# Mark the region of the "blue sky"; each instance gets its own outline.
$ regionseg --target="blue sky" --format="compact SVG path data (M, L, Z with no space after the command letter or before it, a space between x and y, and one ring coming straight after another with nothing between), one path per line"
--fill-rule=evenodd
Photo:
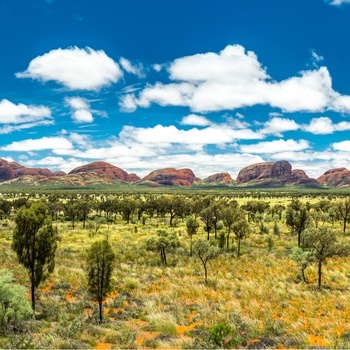
M288 160L295 169L303 169L310 177L318 177L330 168L349 167L350 151L350 32L349 28L350 0L194 0L190 1L138 0L129 1L113 0L0 0L0 156L27 166L69 171L80 165L101 159L142 177L153 170L167 167L190 168L201 178L226 170L235 178L242 167L262 161Z

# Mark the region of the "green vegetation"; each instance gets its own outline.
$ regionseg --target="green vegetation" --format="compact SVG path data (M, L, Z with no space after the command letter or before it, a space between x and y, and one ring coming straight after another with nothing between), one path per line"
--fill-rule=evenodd
M28 209L24 206L19 209L16 215L15 220L16 226L13 233L13 237L12 248L17 255L19 263L23 265L28 271L30 276L32 308L35 312L35 290L43 279L47 277L47 274L53 272L55 264L55 254L57 247L57 232L52 226L51 220L48 218L47 209L43 203L38 202L33 204Z
M44 191L2 192L0 199L0 348L278 348L308 348L313 347L350 348L350 301L348 293L350 285L350 226L346 225L344 234L344 208L348 199L345 193L273 191L203 190L167 189L162 193L157 189L137 192L108 192ZM33 294L36 318L29 304ZM34 278L31 273L34 260Z
M94 296L98 303L99 307L99 319L101 323L103 321L102 310L102 304L108 293L112 292L111 279L113 271L113 264L115 259L115 255L112 247L106 239L102 241L98 241L92 244L87 256L87 269L88 289Z

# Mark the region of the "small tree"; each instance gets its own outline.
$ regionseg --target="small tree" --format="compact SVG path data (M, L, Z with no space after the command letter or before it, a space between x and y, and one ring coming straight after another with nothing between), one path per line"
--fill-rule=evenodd
M193 239L192 241L193 235L195 235L196 234L199 227L199 223L198 222L195 218L191 217L189 218L188 218L186 222L186 226L187 232L190 238L190 257L192 257L193 253L193 248L192 250L193 243Z
M229 206L223 210L222 215L223 221L226 228L227 233L226 240L226 247L227 251L229 250L229 246L230 234L232 231L233 226L237 218L237 209L232 206Z
M205 229L207 233L207 240L211 239L210 238L210 232L213 225L214 218L213 217L213 213L210 207L205 207L200 213L200 218L205 224Z
M311 263L315 261L312 251L304 250L303 249L298 247L294 247L292 250L291 256L290 257L298 263L301 269L302 278L305 283L309 283L308 282L305 275L305 271L308 266L310 266Z
M286 223L290 228L293 233L297 233L298 237L298 247L301 247L302 243L302 235L305 230L311 225L310 220L310 215L307 210L306 206L301 204L300 201L293 201L291 205L287 208L286 215Z
M194 246L194 249L195 253L201 261L204 269L205 277L205 282L206 284L208 280L208 276L207 265L209 261L214 259L218 257L220 253L220 249L216 246L211 244L206 240L199 238L196 242Z
M11 272L5 269L0 270L0 330L5 331L7 327L19 321L27 320L33 317L33 311L30 303L27 298L26 293L26 289L25 287L13 284L13 276Z
M106 296L111 290L111 279L112 275L115 256L111 244L106 240L98 241L92 244L91 248L89 249L86 261L87 263L87 270L88 288L90 292L95 298L99 305L99 318L101 323L103 319L102 316L102 304Z
M177 236L175 232L170 233L165 230L158 230L157 235L156 237L152 237L146 241L146 249L150 251L156 251L160 253L161 261L161 263L165 266L167 265L167 261L166 254L171 251L175 250L178 246L179 248L180 243Z
M345 256L349 255L350 251L349 246L337 243L337 237L334 231L328 228L323 226L318 229L313 229L307 232L305 236L305 247L309 249L312 253L315 261L318 267L318 287L321 288L322 284L322 268L329 258L336 256Z
M32 307L35 312L35 288L37 288L42 280L46 278L49 273L53 272L55 264L55 254L57 247L57 239L58 241L57 229L53 228L51 221L44 204L40 202L34 204L29 208L22 207L17 213L15 220L16 226L14 230L13 237L12 248L17 255L19 261L29 272L31 283L31 291Z
M241 241L250 235L250 228L248 223L245 218L241 217L243 218L238 219L236 223L233 226L233 230L236 238L238 242L237 249L237 256L240 257L241 253Z
M350 199L348 198L344 199L346 200L341 201L337 201L335 204L335 209L338 216L343 222L343 231L345 234L346 229L346 225L348 220L350 216Z

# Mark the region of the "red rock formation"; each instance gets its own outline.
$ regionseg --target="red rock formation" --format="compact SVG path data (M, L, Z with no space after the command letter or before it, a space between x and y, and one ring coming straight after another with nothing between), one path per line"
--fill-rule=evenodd
M5 181L16 178L16 172L9 164L9 162L3 159L0 159L0 181Z
M278 161L275 163L273 165L271 169L271 177L286 176L290 176L292 172L292 167L290 163L286 161L282 160L283 161Z
M132 182L134 177L135 176L130 176L128 173L121 169L108 163L104 162L93 162L76 168L72 170L69 174L74 174L90 172L94 172L98 174L102 177L109 179L118 179L122 181L128 182Z
M57 176L63 176L68 175L63 171L57 171L52 173L54 174L52 175Z
M239 184L244 183L255 180L258 180L271 177L271 170L273 166L276 163L270 162L266 162L262 163L259 163L248 166L240 170L240 171L237 177L237 183Z
M350 185L350 171L345 168L336 168L327 171L321 176L317 179L317 181L320 185L324 186L337 187L345 187Z
M296 185L317 186L317 180L309 178L303 170L292 170L292 166L289 162L282 160L274 163L270 162L260 163L243 168L238 174L237 181L240 184L252 186L280 187L281 186Z
M179 169L179 170L172 168L167 168L153 171L148 175L141 180L144 181L149 181L154 182L160 185L171 186L191 186L195 179L195 175L191 169Z
M230 185L234 183L234 181L231 177L229 173L225 172L220 172L222 173L217 173L210 176L204 179L203 180L204 183L212 184L216 184L220 183L228 185Z
M131 182L135 182L140 180L141 179L137 174L131 173L130 172L129 177L131 181Z

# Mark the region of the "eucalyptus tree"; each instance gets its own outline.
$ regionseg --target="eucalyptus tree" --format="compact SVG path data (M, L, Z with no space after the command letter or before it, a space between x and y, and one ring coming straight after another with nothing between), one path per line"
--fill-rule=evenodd
M57 247L57 242L58 238L57 229L53 228L50 216L48 214L46 206L41 202L32 204L30 208L22 207L17 213L15 219L15 228L13 234L12 248L17 255L18 261L28 270L31 284L31 297L33 310L35 310L35 288L37 288L42 280L46 278L49 273L53 272L55 265L55 255Z
M305 236L305 248L310 250L318 268L318 287L321 288L322 284L322 268L329 258L337 256L348 256L350 253L350 248L348 244L338 242L337 237L335 231L327 227L323 226L317 229L315 228L308 231Z
M288 207L286 211L286 222L287 226L291 229L292 233L296 233L298 236L298 247L301 247L302 243L302 235L304 231L308 228L312 226L310 218L310 213L307 209L305 205L298 200L293 200L291 204Z
M202 264L204 270L205 278L204 280L206 284L208 281L208 262L216 258L220 255L220 250L217 246L212 244L207 240L201 238L196 241L196 242L194 246L194 250L195 254L200 260Z
M350 215L350 199L348 198L344 199L346 200L340 200L335 203L335 210L339 218L339 219L343 221L343 230L344 234L346 231L346 227L348 219L349 221Z
M250 228L249 224L242 214L233 225L233 230L235 237L237 241L237 256L240 257L241 253L241 241L248 237L250 233Z
M163 230L157 230L157 236L150 237L146 242L146 249L150 251L160 252L160 258L161 262L165 267L167 264L167 254L172 251L175 251L180 245L179 239L174 231L170 232Z
M108 293L112 290L111 280L114 267L115 255L112 248L111 244L106 240L94 242L88 252L86 260L87 266L87 272L88 288L90 292L95 298L98 303L99 307L99 319L101 323L103 320L103 311L102 313L103 302Z
M186 222L186 226L187 232L190 238L190 257L192 257L193 253L193 235L195 235L196 234L199 227L199 223L197 219L193 217L189 217Z

